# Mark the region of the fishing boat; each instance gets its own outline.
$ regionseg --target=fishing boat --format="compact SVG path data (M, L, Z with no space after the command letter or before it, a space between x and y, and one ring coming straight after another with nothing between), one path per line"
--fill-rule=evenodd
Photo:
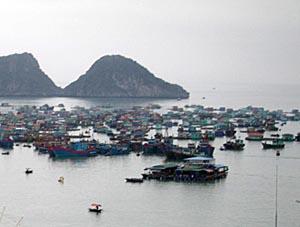
M217 129L215 132L215 137L224 137L225 135L225 133L223 129Z
M250 131L252 132L248 132L248 135L245 139L249 141L262 141L264 136L264 133L259 131Z
M199 154L206 157L213 157L213 155L215 147L214 147L207 142L201 142L197 147L197 154Z
M89 208L89 211L92 212L99 213L103 211L101 210L103 210L101 205L96 203L92 203Z
M33 172L34 171L30 168L26 168L25 173L26 174L32 174Z
M130 153L130 152L127 146L115 145L111 145L109 150L103 155L107 156L111 156L122 155L126 155Z
M296 139L295 138L293 134L285 133L286 134L282 134L282 140L285 142L292 142Z
M49 153L51 157L61 158L72 157L86 157L93 156L97 155L97 151L96 151L95 147L91 146L87 143L83 142L75 142L73 143L68 144L70 145L61 146L53 146L49 148Z
M233 137L235 135L236 131L233 127L226 129L225 132L225 136L228 137Z
M143 178L125 178L126 182L135 183L143 183Z
M298 142L300 142L300 133L297 133L297 136L295 136L295 140Z
M282 149L286 146L285 145L283 141L279 139L274 139L276 140L266 141L261 144L263 145L263 149Z
M12 149L14 144L14 141L11 139L7 137L8 138L2 138L0 141L0 147L6 149Z
M190 150L187 148L180 147L176 147L171 150L170 150L165 153L167 158L167 160L174 160L180 161L186 158L194 157L196 156L195 152Z
M168 141L169 142L165 142L155 139L150 139L148 142L143 145L143 154L146 155L163 155L169 151L172 150L173 145Z
M228 141L224 144L223 145L224 149L227 150L243 150L243 149L245 145L243 141L244 140L238 139L234 139L236 140L230 140Z

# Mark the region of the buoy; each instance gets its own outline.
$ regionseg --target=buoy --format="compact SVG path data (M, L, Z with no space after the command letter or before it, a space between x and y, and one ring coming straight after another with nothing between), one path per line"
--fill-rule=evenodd
M64 178L65 177L61 176L58 181L58 182L63 183L64 183Z

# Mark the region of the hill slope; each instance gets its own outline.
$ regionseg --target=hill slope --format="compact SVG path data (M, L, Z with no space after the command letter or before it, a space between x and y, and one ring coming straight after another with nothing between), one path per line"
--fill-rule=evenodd
M57 87L49 77L41 70L37 61L32 54L28 53L21 54L15 54L7 56L0 57L0 96L54 96L62 94L62 89Z
M130 97L177 98L188 98L190 94L178 85L168 83L156 77L144 67L132 60L119 55L113 55L111 56L105 56L96 61L87 72L74 82L67 86L64 90L64 95L69 96L94 97Z

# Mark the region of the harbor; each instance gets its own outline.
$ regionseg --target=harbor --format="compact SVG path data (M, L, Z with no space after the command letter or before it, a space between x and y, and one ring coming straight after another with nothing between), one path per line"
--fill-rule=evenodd
M32 226L32 221L49 226L54 224L58 226L66 219L80 224L89 223L93 225L115 226L128 220L126 225L141 226L147 218L149 210L155 207L157 211L169 217L172 226L180 226L184 223L172 215L178 205L183 207L182 211L185 218L191 218L190 225L196 227L200 217L208 221L216 217L216 227L221 219L225 225L230 223L225 221L235 213L234 221L241 226L244 220L256 226L265 226L273 222L274 192L270 186L274 184L274 171L276 161L279 167L278 204L280 224L291 223L291 217L282 214L287 207L295 207L289 212L296 225L297 221L298 197L297 182L292 179L298 178L299 143L297 139L299 129L298 112L292 109L288 111L270 111L254 107L240 108L232 111L229 107L231 127L221 130L215 130L215 126L225 122L212 119L227 113L228 108L198 106L199 105L164 108L158 105L147 105L139 107L117 108L104 108L100 106L89 108L69 108L43 105L32 107L17 106L18 110L11 105L19 118L14 124L8 122L3 113L1 126L10 125L10 131L2 130L8 144L13 143L13 148L0 148L4 152L9 151L9 155L1 155L1 172L3 191L1 196L2 205L6 210L1 223L13 226L22 216L22 226ZM251 114L242 121L234 117L245 111L259 113L262 124L255 127L259 129L265 124L263 119L273 116L277 131L263 131L263 140L252 141L245 138L253 132L253 125L246 127L238 127L252 118ZM196 109L197 114L208 116L201 127L185 127L191 119L194 123L198 119L189 117L192 109ZM96 152L75 156L65 154L56 156L52 153L58 149L59 152L72 144L74 150L83 151L87 150ZM276 157L278 149L264 149L263 142L270 142L281 140L285 145L280 153L280 157ZM100 202L104 210L98 215L87 212L90 203ZM244 144L243 149L221 149L230 141L235 142L240 139ZM188 133L201 132L196 138L178 139L178 128ZM51 212L46 220L38 215L45 203L49 203L48 208ZM166 166L173 170L167 175L151 175L153 171L164 170ZM209 163L198 165L185 163L190 159L209 160ZM62 200L68 202L68 207L75 207L66 213L60 205ZM34 122L36 118L43 119L39 126L41 130L33 131L38 126L27 123ZM179 152L180 156L170 160L170 151ZM215 168L222 168L219 175L210 175ZM195 209L200 210L196 217L190 217L190 212ZM163 225L165 218L154 221L155 226ZM32 170L31 174L24 174L28 167ZM62 122L61 115L70 120ZM182 156L181 152L188 153L188 157ZM223 206L227 207L226 212L220 210ZM103 120L94 121L96 116ZM208 119L214 124L207 125ZM257 203L263 204L258 210ZM17 210L20 205L25 208ZM237 210L237 204L242 204Z
M300 1L173 1L126 1L118 0L58 1L15 0L1 2L0 15L1 32L0 71L0 227L221 227L300 227L300 64L300 13Z

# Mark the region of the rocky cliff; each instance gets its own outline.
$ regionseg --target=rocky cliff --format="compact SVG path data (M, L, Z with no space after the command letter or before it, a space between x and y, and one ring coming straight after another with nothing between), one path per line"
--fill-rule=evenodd
M0 57L0 96L56 96L62 94L62 89L57 87L49 77L41 70L37 61L32 54L28 53L21 54L15 54L7 56Z

